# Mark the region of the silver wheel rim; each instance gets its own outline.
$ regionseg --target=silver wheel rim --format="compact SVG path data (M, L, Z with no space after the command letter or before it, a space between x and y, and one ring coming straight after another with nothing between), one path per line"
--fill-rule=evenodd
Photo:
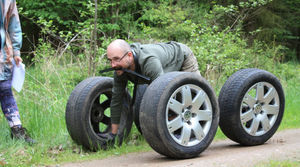
M243 99L240 109L240 117L242 125L245 131L249 134L253 136L260 136L266 133L272 128L275 123L279 113L279 109L280 103L278 94L276 90L270 83L264 82L259 82L254 85L250 88L248 90Z
M172 94L168 102L166 110L166 124L170 135L176 143L180 145L190 147L199 144L206 136L209 132L212 122L212 106L210 100L205 91L198 86L192 84L188 84L180 87Z

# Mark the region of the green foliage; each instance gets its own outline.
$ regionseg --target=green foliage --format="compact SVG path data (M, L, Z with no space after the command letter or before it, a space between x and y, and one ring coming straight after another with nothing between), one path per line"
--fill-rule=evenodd
M212 82L220 81L217 79L222 76L226 78L228 77L238 70L244 68L259 68L269 70L273 70L274 63L278 62L277 57L283 56L284 53L282 47L269 47L263 43L256 40L252 46L248 45L245 39L241 38L240 33L238 30L234 32L225 30L218 32L215 31L214 28L200 27L195 31L193 31L192 36L193 37L189 45L192 49L198 60L200 66L200 70L204 76ZM219 83L214 83L215 85Z
M103 0L98 2L97 17L97 25L98 47L103 47L102 43L106 40L112 38L118 38L142 40L146 38L150 38L156 41L173 40L185 42L191 38L191 32L194 31L198 24L206 24L211 26L217 31L239 29L244 32L240 35L245 35L252 42L256 39L267 41L269 44L275 42L295 49L288 52L290 56L285 56L286 60L295 59L297 54L296 49L298 46L297 42L299 37L298 33L299 25L299 1L259 0L254 0L214 1L210 0L201 2L193 0L189 1L163 0L141 1L113 0L113 1ZM91 45L92 34L94 21L95 7L94 1L85 0L73 1L59 0L54 2L49 0L44 1L20 0L18 3L20 14L41 28L40 33L52 37L45 40L50 40L59 45L67 43L80 32L82 39L77 36L76 40L80 44L74 44L75 48L71 48L78 54L87 54L81 51L86 48L75 47L78 46L83 46L81 40L85 40L86 44ZM24 25L27 25L28 20L24 20ZM208 11L212 14L204 16ZM39 36L45 38L46 36Z
M218 3L224 6L218 7L219 8L230 8L230 9L234 8L234 10L239 12L230 12L232 11L226 13L220 12L224 14L222 17L218 17L215 19L219 19L218 23L222 25L234 25L235 19L242 19L243 21L241 25L242 29L246 33L247 37L251 40L257 39L258 40L264 41L270 44L274 42L288 47L292 50L286 58L286 60L296 59L300 60L299 53L295 51L299 49L299 40L300 10L298 6L300 5L300 1L289 0L285 1L277 0L250 0L246 1L240 0L235 0L233 1L222 1Z
M168 1L164 1L164 2L157 5L153 8L146 10L142 16L138 20L139 26L142 30L142 32L145 37L157 39L162 39L178 41L185 41L190 39L191 33L195 28L196 24L198 20L203 14L202 10L197 10L197 18L192 17L195 16L190 12L194 11L185 8L187 4L172 5ZM197 9L206 8L201 6L199 7L191 8L195 10ZM193 4L188 4L191 5Z
M226 3L226 5L215 5L213 6L211 12L210 10L210 15L206 15L207 18L210 23L222 30L226 29L228 27L233 28L237 27L242 28L245 21L246 22L249 18L253 17L253 13L272 1L273 0L257 0L239 1L239 0L235 3Z
M54 1L50 0L37 0L39 1L33 0L19 0L18 3L20 13L28 17L33 19L34 21L45 20L43 21L53 22L55 26L59 27L61 29L69 29L75 27L78 21L82 21L85 19L81 17L80 16L80 12L85 10L85 7L89 1L87 0L67 1L69 0L58 0Z
M37 1L29 0L21 0L18 2L20 13L21 15L30 20L41 27L41 32L48 34L54 34L61 37L65 37L59 35L67 34L71 32L72 34L80 32L82 29L86 29L90 30L91 26L93 25L93 21L95 12L95 6L94 1L86 0L72 1L60 0L56 1L46 0L47 1L41 0ZM142 6L146 6L152 2L140 2L121 0L109 1L111 0L103 0L98 2L98 8L97 12L98 16L97 21L97 26L99 35L106 37L123 36L121 37L127 36L130 32L132 28L132 21L139 13L135 11L141 9L138 9Z
M212 11L204 16L205 20L200 23L195 25L194 29L191 33L191 38L188 44L192 49L198 60L202 74L216 86L223 82L219 79L221 76L226 78L228 77L238 70L244 68L258 68L276 72L275 73L279 73L279 70L274 70L274 64L283 61L288 49L283 46L274 44L276 43L274 41L271 45L258 40L253 40L251 46L245 36L242 27L243 21L242 17L247 16L244 11L239 11L240 6L231 5L227 7L216 5ZM231 24L224 24L220 21L223 16L241 16L241 18L237 17ZM243 6L251 6L246 9L249 10L265 4L266 2L262 0L261 4L243 4ZM293 76L284 75L290 78Z

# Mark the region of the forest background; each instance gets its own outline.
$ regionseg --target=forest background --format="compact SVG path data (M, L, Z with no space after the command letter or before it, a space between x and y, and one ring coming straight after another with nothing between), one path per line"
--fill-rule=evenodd
M217 94L228 77L238 70L244 68L258 68L267 70L275 74L280 80L285 90L287 103L286 112L281 129L300 127L300 116L298 110L300 102L300 57L299 50L300 0L201 0L97 0L55 0L17 0L23 32L23 40L22 57L26 66L26 80L22 92L15 94L23 122L33 137L38 141L37 145L31 147L22 142L10 139L10 132L4 116L0 114L0 166L4 164L8 166L23 166L55 164L69 161L90 159L136 151L151 150L135 128L133 128L129 141L119 148L108 151L100 151L95 153L86 151L72 141L67 131L65 123L65 108L70 93L79 82L91 76L99 76L99 70L109 67L105 60L106 47L113 39L122 38L129 42L151 43L176 41L187 44L193 51L198 60L201 73L212 85ZM217 138L224 138L221 132L217 132ZM111 72L106 76L112 76Z

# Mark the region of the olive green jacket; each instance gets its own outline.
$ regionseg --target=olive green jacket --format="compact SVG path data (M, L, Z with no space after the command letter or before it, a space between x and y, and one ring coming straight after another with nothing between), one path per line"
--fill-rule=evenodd
M134 43L130 45L134 54L136 58L135 63L136 68L136 72L146 76L150 78L151 82L157 78L165 73L173 71L180 71L185 58L191 54L190 49L186 45L176 42L167 42L169 43L147 44L143 45L139 43ZM142 80L137 77L127 73L123 73L121 76L117 76L115 72L114 77L114 81L112 93L112 99L110 107L111 107L111 115L112 123L118 124L120 122L120 118L122 109L123 102L122 100L125 95L125 89L127 85L128 80L132 81L133 83L142 84L144 80Z

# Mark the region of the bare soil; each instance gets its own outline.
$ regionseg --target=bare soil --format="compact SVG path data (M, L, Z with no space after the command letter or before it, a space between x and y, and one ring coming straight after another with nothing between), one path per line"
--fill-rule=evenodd
M215 141L203 152L198 157L191 159L178 160L170 159L157 153L154 151L138 153L131 153L126 155L110 157L110 158L77 163L69 163L60 166L69 167L198 167L202 166L209 167L241 167L253 166L256 164L262 162L266 162L270 160L282 160L291 159L300 161L300 129L293 129L278 132L268 141L263 145L247 147L240 145L229 140Z

